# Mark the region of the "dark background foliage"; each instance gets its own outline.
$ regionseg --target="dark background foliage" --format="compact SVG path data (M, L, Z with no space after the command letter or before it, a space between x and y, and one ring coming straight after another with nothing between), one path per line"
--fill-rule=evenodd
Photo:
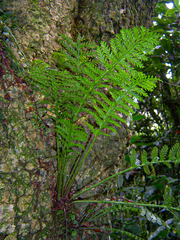
M148 152L154 145L161 149L164 144L171 146L175 143L180 141L180 96L179 92L180 84L180 25L179 9L176 5L171 9L168 8L167 1L159 1L156 7L154 17L154 22L151 30L162 34L159 46L157 46L152 55L145 64L144 72L147 74L158 76L161 81L157 85L153 92L149 93L149 96L141 102L139 102L140 108L132 118L132 127L133 131L130 142L141 152L145 148ZM147 174L139 171L129 176L121 189L130 199L139 197L149 202L154 201L161 203L164 201L163 196L165 189L167 185L171 186L173 193L173 201L180 202L180 183L179 185L180 174L178 165L174 165L168 169L167 168L157 167ZM179 223L175 221L171 224L172 229L176 229L173 234L168 228L162 229L158 228L158 224L144 222L143 216L139 225L135 219L139 217L133 214L133 218L129 212L129 217L125 225L120 225L126 229L131 229L132 232L137 231L141 232L144 228L144 232L154 232L153 238L147 238L150 239L179 239ZM164 221L167 221L172 218L171 214L162 211L160 214ZM129 182L133 183L133 188L129 188Z

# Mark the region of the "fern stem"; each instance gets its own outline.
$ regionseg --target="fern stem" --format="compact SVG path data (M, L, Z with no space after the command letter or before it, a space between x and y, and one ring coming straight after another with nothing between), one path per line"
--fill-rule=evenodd
M112 179L120 175L130 171L134 169L143 167L144 166L148 166L154 164L167 163L165 164L170 163L175 161L173 160L165 160L167 161L154 162L150 162L142 164L137 166L137 165L132 166L129 168L119 172L101 181L86 189L74 195L71 199L71 200L88 191ZM179 163L180 159L177 159L177 163L178 161Z
M178 208L173 207L169 207L166 205L149 204L147 203L130 202L113 201L101 200L100 200L74 200L76 201L72 201L71 204L80 203L101 203L101 204L103 203L116 204L130 206L148 207L152 207L161 208L167 209L168 211L172 209L172 210L179 211L180 211L180 209Z
M86 149L87 149L84 154L81 158L80 163L79 162L78 160L77 163L76 163L70 176L66 185L66 191L68 191L68 190L72 184L80 169L85 160L93 146L96 140L99 135L100 134L94 135L93 133L93 136L92 136ZM78 162L79 163L79 167L78 164Z
M62 174L63 174L61 166L62 164L60 154L60 146L59 148L60 143L59 138L57 133L56 132L56 137L57 153L57 187L58 197L58 201L60 201L60 192L62 184Z
M77 74L79 74L79 70L80 58L80 40L78 36L77 45Z
M68 159L68 154L67 154L70 148L69 145L71 142L72 132L72 128L73 124L71 124L71 126L69 130L69 133L67 137L67 143L68 143L66 147L62 150L61 157L59 153L60 153L58 149L58 196L63 198L64 197L66 193L65 192L65 184L67 173L67 166L68 162L67 157ZM60 143L59 138L57 135L57 142Z

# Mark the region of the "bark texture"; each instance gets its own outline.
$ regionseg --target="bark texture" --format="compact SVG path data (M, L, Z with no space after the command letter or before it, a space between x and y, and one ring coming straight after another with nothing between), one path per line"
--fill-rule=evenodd
M108 41L108 39L119 32L123 28L130 28L134 26L144 26L148 28L152 22L152 19L155 7L158 0L90 0L19 0L9 0L11 1L2 0L3 11L13 11L17 25L13 30L13 32L18 44L29 58L40 57L45 59L52 54L53 51L57 51L60 47L59 42L61 32L73 37L77 36L77 30L89 40L94 40L98 43L102 40ZM15 53L17 49L13 52Z
M33 92L29 86L21 79L16 76L10 66L7 58L6 67L0 70L4 70L4 91L0 91L0 113L0 153L1 159L0 166L3 173L3 182L0 181L0 188L4 190L0 197L2 204L0 204L1 219L3 219L3 224L0 228L0 238L4 238L6 233L11 234L10 239L41 239L46 230L50 236L42 239L59 239L55 237L51 237L51 232L54 226L54 221L51 214L52 201L52 197L55 181L57 167L56 162L52 156L56 155L54 148L55 142L53 125L45 119L46 125L50 126L46 129L40 120L38 131L33 122L33 114L37 109L35 103L43 99L37 93ZM26 62L24 55L30 60L37 58L50 62L53 51L57 51L61 47L59 43L60 33L64 33L74 38L77 36L77 30L89 40L94 40L98 43L102 40L108 40L123 28L129 28L142 25L148 28L151 23L154 10L157 0L54 0L0 0L1 5L4 12L13 11L14 21L10 18L5 21L6 27L4 34L2 34L3 39L21 63L25 66ZM110 173L118 172L119 170L124 168L125 160L123 160L129 146L130 134L126 126L122 125L122 127L117 129L117 134L112 133L110 138L103 137L98 139L93 149L89 155L86 164L76 180L76 188L90 184L92 179L97 181L104 179ZM108 188L109 193L114 191L114 184L109 183ZM6 55L0 47L1 54ZM96 176L95 180L92 176Z
M106 40L113 36L113 35L118 33L123 28L130 28L136 26L144 26L148 28L151 25L155 7L158 1L159 0L100 0L94 0L90 1L86 0L79 0L78 9L78 16L76 16L75 21L78 30L89 39L92 39L97 41Z

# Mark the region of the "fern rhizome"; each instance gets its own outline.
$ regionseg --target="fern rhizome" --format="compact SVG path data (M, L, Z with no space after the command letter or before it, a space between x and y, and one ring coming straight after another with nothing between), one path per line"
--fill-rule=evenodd
M131 154L131 167L85 189L78 192L74 186L75 181L77 176L96 140L101 135L108 135L108 131L116 131L115 127L120 127L120 122L127 123L122 116L130 116L138 106L137 100L141 100L147 95L147 91L152 91L157 80L154 76L147 76L138 70L143 67L143 61L147 60L147 55L151 53L153 49L158 43L158 36L145 28L141 27L142 28L124 29L111 40L109 45L105 42L101 42L100 47L86 42L79 36L74 43L69 37L62 35L62 48L59 52L54 53L54 57L58 60L59 70L40 60L35 60L32 64L30 72L30 76L32 87L43 95L43 100L38 102L38 111L50 119L54 126L56 142L57 180L54 197L55 204L54 208L59 220L64 216L64 229L60 224L63 229L59 236L66 236L70 234L70 230L85 227L84 222L90 221L92 215L85 218L78 213L79 217L75 217L72 221L71 227L67 227L70 221L66 219L69 211L76 211L72 206L81 202L102 203L107 201L97 199L87 200L77 200L78 196L102 184L119 175L138 167L146 167L147 172L153 163L165 162L164 158L159 160L157 151L154 150L155 157L149 163L145 152L143 152L141 162L137 162L135 150ZM166 164L170 162L179 160L179 145L174 149L176 157L168 160ZM115 204L125 204L130 207L134 204L120 201ZM139 202L138 206L150 206L150 204L140 204ZM88 121L89 115L93 121ZM77 123L83 120L83 125Z

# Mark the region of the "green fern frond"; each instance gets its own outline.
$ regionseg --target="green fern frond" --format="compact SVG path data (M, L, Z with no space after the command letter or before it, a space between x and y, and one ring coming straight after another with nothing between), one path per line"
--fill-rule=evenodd
M72 39L62 34L61 33L62 40L60 40L61 46L62 44L63 49L60 49L59 52L55 53L54 52L54 57L59 63L59 67L60 65L62 69L68 68L75 73L78 74L82 73L82 70L81 65L89 61L89 58L94 58L93 53L91 50L96 48L96 45L93 43L88 43L84 42L84 38L79 36L78 35L77 42L72 41Z
M138 107L138 103L134 99L142 99L143 96L147 96L146 91L152 91L155 86L156 78L151 77L147 77L142 73L138 72L135 67L142 68L142 61L146 59L145 53L150 53L153 45L154 47L158 42L158 37L144 28L134 28L133 30L123 29L115 38L110 41L110 47L104 42L97 48L86 42L79 36L76 43L68 37L62 34L62 49L56 54L62 66L63 71L58 71L57 69L53 69L47 64L39 60L33 62L31 71L32 85L44 95L44 99L39 102L39 108L44 111L43 103L49 103L50 109L45 114L53 119L57 135L58 144L62 146L62 152L57 154L60 158L58 161L58 170L60 174L60 166L62 166L62 170L66 172L67 168L67 164L63 159L69 159L70 153L73 152L77 154L81 154L88 139L85 130L76 126L77 121L81 112L84 112L94 117L95 122L95 126L88 122L86 124L94 135L94 140L83 156L81 163L77 162L72 177L67 184L69 186L77 174L79 169L85 160L92 145L99 135L108 135L104 129L116 132L115 126L120 127L119 122L127 122L123 119L122 114L127 116L132 114ZM134 153L131 158L132 166L137 166L138 164ZM61 174L60 178L61 183L65 181L65 177Z
M142 164L146 164L150 162L147 160L147 153L144 149L141 155L141 158Z
M111 42L112 47L112 51L116 54L117 58L121 56L133 64L137 65L138 67L142 67L142 60L146 60L147 58L144 53L145 52L149 55L152 50L153 45L157 44L158 43L157 38L158 40L158 36L154 37L152 33L148 30L142 27L143 28L133 28L132 30L126 29L122 29L120 34L117 35L116 38L112 39ZM124 57L123 53L126 53Z
M153 164L159 164L163 163L163 164L167 165L171 162L175 163L179 163L180 161L180 160L176 155L176 159L173 160L169 159L166 160L166 154L168 149L166 145L165 146L161 151L161 159L164 159L155 163L153 162L146 161L146 157L147 153L144 151L142 152L143 156L141 157L141 161L143 158L144 163L140 163L140 162L137 158L137 154L135 150L133 148L130 155L130 161L131 167L128 169L123 170L103 180L98 183L94 184L93 186L86 189L74 195L72 198L73 199L82 194L86 192L91 189L101 185L110 180L133 169L140 168L146 166L151 166L153 175L154 173ZM153 204L144 204L135 203L134 205L146 206L159 207L159 205ZM147 171L148 176L149 174L149 168L147 169L146 167L145 171ZM133 205L133 203L128 203L124 205ZM166 207L165 205L161 205L161 207L165 208ZM174 210L173 209L177 210L177 208L170 209ZM96 135L96 133L97 129L96 128L95 133ZM179 152L180 146L179 149L176 151ZM114 203L110 201L109 203ZM117 204L120 204L118 201ZM78 202L77 200L76 202Z
M147 153L144 149L141 155L141 164L137 161L136 156L137 155L135 150L133 149L131 153L130 160L131 166L133 167L137 166L141 166L143 167L146 174L148 174L150 173L149 166L151 166L152 172L152 174L155 174L155 170L153 166L153 164L158 164L162 163L169 167L171 167L170 163L172 162L175 163L179 163L180 161L179 155L180 147L179 143L176 143L171 149L169 153L168 158L167 156L168 148L166 144L162 149L160 153L160 157L159 159L158 152L158 148L156 147L154 147L151 153L151 162L149 162L147 157Z
M71 122L67 119L63 119L59 121L59 125L56 126L57 134L58 132L61 136L59 140L59 141L65 150L69 150L73 147L79 147L83 149L84 149L84 147L81 143L86 142L87 142L88 138L87 134L83 128L71 124ZM78 142L82 142L80 143Z
M161 162L165 160L168 150L168 146L167 145L163 146L163 147L160 153L160 160Z
M177 151L177 155L176 153L177 159L180 159L180 146Z
M157 162L159 160L158 153L158 148L156 147L154 147L151 153L151 161L153 162Z
M96 134L98 130L98 129L93 126L93 125L88 122L85 122L86 124L94 135L96 135Z
M137 155L136 157L137 154L135 150L133 148L130 156L130 162L132 167L138 166L136 164Z
M172 160L176 159L176 155L180 147L178 146L180 146L179 143L176 143L171 149L169 153L168 159L169 158L171 160Z
M63 34L61 34L62 40L60 40L61 45L70 53L69 55L76 57L77 57L77 50L78 46L77 48L77 43L75 42L70 38ZM78 41L80 40L78 37ZM63 53L65 53L64 51Z
M173 194L172 190L170 186L166 186L165 189L164 195L163 198L164 196L164 201L165 205L169 207L173 205L174 199L173 195L171 194Z
M144 165L143 168L143 169L145 173L145 174L150 175L151 175L151 172L148 165Z

